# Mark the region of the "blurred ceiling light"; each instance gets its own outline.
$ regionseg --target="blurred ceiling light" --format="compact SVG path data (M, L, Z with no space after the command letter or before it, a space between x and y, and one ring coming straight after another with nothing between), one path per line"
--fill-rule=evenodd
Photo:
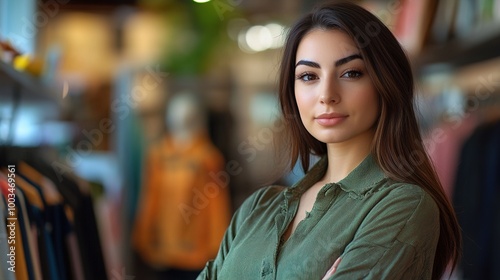
M282 47L284 45L285 37L285 30L284 26L281 25L276 23L270 23L265 26L270 32L272 37L272 43L270 47L274 49Z
M256 25L258 26L252 26L246 33L246 41L249 47L253 50L259 52L259 51L263 51L271 47L273 42L272 34L268 28L264 26Z
M238 35L238 45L241 50L248 53L255 53L255 51L250 48L247 43L246 36L246 30L241 30L239 34Z
M238 35L238 44L241 50L251 53L263 51L270 49L276 49L281 47L284 45L285 37L286 32L284 26L276 23L270 23L264 26L260 25L256 25L251 27L247 29L244 28L243 22L241 22L239 27L241 28Z
M210 1L211 0L193 0L194 2L199 3L206 3Z

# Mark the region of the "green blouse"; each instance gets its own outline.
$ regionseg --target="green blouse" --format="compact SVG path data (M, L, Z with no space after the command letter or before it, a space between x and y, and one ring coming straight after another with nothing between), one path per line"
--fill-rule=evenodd
M312 209L298 225L286 242L282 242L281 238L297 211L301 194L324 176L328 163L327 158L323 157L306 175L303 179L291 187L271 186L260 189L247 199L235 214L221 244L217 257L208 263L196 280L209 279L233 280L254 279L305 279L320 280L338 257L343 258L332 279L431 279L434 257L439 236L439 211L434 201L422 188L410 184L398 183L386 177L371 155L370 155L345 178L337 183L327 183L319 192Z

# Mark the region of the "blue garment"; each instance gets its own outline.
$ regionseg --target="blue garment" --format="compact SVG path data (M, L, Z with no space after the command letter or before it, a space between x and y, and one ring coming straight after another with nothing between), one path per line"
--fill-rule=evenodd
M500 190L500 122L499 122L490 128L490 135L485 144L487 148L487 152L485 156L486 163L485 174L484 201L481 216L482 223L481 234L482 234L480 247L485 249L485 253L481 257L481 263L486 263L484 279L500 279L500 272L498 272L499 259L493 256L497 246L491 246L494 245L500 233L500 231L494 229L500 221L500 212L498 212L498 205Z
M42 201L45 211L34 206L31 207L31 211L33 215L34 222L38 229L38 241L40 252L39 251L42 269L42 273L45 280L46 276L51 277L46 279L54 280L62 280L58 267L60 266L57 261L54 250L54 242L51 236L54 227L46 210L48 209L48 205L43 194L41 187L24 174L18 172L18 175L31 184L38 193Z
M45 223L44 214L42 210L35 206L32 206L32 211L35 218L34 220L37 227L38 234L37 238L38 238L39 251L42 271L43 279L58 280L60 279L58 273L56 265L56 260L53 247L53 243L50 236L50 230L49 226Z
M58 274L61 280L69 279L70 275L68 269L70 267L68 255L68 249L65 242L67 237L69 233L69 222L64 212L63 206L61 203L56 205L48 205L45 211L48 222L51 226L51 237L53 245L55 258L56 262L56 266L58 270Z
M500 279L500 273L497 269L500 265L500 242L497 237L500 236L500 208L497 203L500 199L500 122L487 124L478 127L464 144L461 153L455 180L455 189L453 197L453 203L462 232L463 240L463 255L461 259L460 266L464 279Z

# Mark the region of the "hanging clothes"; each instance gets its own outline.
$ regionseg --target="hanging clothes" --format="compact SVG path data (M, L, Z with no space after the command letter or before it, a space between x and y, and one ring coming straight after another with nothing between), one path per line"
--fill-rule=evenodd
M74 222L71 228L66 230L74 230L76 234L80 257L84 274L84 279L108 279L100 238L97 226L92 197L89 190L82 186L83 182L70 173L66 172L62 174L58 174L54 168L42 158L34 158L26 162L53 182L57 182L55 185L58 191L63 198L66 205L71 208L74 215L73 220ZM66 257L64 262L69 262ZM69 263L64 263L69 267Z
M500 264L500 240L496 237L500 236L500 208L498 204L500 200L500 122L480 125L465 143L461 151L459 163L456 176L453 202L460 225L463 231L463 255L460 266L464 279L500 279L500 272L498 268Z
M477 125L477 118L472 114L467 117L461 118L459 122L442 122L425 135L424 141L428 153L432 161L445 193L450 200L453 196L455 175L461 148L463 144L471 134Z
M43 279L60 280L108 279L100 243L100 239L93 207L93 202L90 190L85 186L85 182L70 173L58 174L46 159L35 151L9 147L8 150L0 148L1 152L8 156L0 157L0 167L11 165L16 167L11 177L15 177L15 187L9 188L7 173L12 172L0 169L0 196L2 204L0 208L3 225L0 229L0 255L7 256L10 248L4 242L10 233L7 224L11 216L6 206L7 199L11 193L15 193L15 216L16 220L15 237L15 251L16 255L15 264L15 273L8 270L10 265L5 261L0 264L0 279L13 280L39 280Z

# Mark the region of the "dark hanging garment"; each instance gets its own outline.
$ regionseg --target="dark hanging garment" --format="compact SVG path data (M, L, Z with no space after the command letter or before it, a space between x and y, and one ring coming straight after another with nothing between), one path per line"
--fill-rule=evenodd
M16 188L16 198L15 202L18 213L18 224L20 229L23 246L23 248L29 280L35 280L35 276L34 265L32 261L33 259L32 253L31 244L28 239L30 232L30 228L26 226L28 223L25 219L29 219L26 206L26 200L23 192L21 188Z
M89 193L87 194L82 193L78 184L70 175L66 174L57 173L55 169L48 163L39 158L37 159L31 159L28 163L35 168L45 176L54 182L58 190L63 197L65 201L74 211L74 228L78 242L85 279L108 279L96 220L95 215L92 198Z
M492 124L486 124L478 127L464 145L461 151L459 164L457 169L453 202L462 231L463 237L463 255L460 265L464 279L500 279L498 268L500 264L500 244L497 237L500 236L500 209L498 205L500 190L500 122Z
M498 202L500 202L500 122L497 122L492 128L491 137L488 146L489 152L487 156L486 183L484 216L483 233L484 243L482 244L484 248L488 248L488 254L485 254L485 258L484 261L489 264L487 268L489 273L486 275L491 279L500 279L500 273L499 269L500 265L500 241L498 237L500 236L500 207Z

